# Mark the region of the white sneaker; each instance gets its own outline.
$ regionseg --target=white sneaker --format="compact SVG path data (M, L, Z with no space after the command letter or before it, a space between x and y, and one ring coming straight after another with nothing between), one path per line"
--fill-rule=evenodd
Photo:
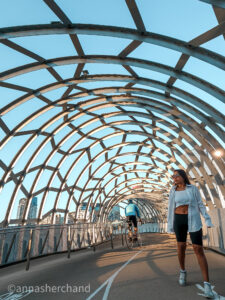
M206 298L213 299L214 297L214 296L211 285L209 282L204 282L204 293Z
M186 285L186 281L187 273L186 271L180 270L179 283L181 286L185 286Z

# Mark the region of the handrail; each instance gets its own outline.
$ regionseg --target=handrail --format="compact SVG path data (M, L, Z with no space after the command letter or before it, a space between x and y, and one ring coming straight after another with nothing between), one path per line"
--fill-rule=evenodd
M71 252L82 248L86 248L90 246L95 250L97 245L108 240L110 225L109 223L82 223L80 224L68 224L46 225L31 225L0 228L0 266L7 265L9 264L26 260L26 270L29 270L30 264L30 259L46 255L63 252L68 252L67 257L70 258Z

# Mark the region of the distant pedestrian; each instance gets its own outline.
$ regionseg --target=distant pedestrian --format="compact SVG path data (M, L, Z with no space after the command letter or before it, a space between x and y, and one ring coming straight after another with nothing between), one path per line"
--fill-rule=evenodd
M125 215L127 219L128 224L132 225L133 222L134 228L134 239L137 240L137 234L138 230L137 225L137 216L141 222L140 214L139 210L136 204L134 204L132 199L129 199L128 202L128 204L125 209ZM132 234L129 230L129 237L131 240L131 236Z

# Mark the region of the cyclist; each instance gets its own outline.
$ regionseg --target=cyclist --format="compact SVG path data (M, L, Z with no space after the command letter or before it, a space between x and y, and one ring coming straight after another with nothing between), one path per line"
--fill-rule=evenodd
M137 225L137 221L136 214L140 221L141 221L139 209L138 209L137 205L134 204L132 199L130 199L128 200L128 204L125 208L125 215L127 219L129 226L131 226L133 222L134 228L134 240L137 240L137 230L138 232ZM131 232L129 232L130 238L131 240Z

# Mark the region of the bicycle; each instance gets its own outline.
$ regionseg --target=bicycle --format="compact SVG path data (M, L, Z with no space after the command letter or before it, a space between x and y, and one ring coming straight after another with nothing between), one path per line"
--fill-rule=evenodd
M134 246L142 247L142 242L141 236L138 230L137 235L134 234L134 227L132 221L126 221L127 225L126 229L125 230L125 238L126 244L129 249L136 247ZM140 222L137 222L142 224L141 220Z

